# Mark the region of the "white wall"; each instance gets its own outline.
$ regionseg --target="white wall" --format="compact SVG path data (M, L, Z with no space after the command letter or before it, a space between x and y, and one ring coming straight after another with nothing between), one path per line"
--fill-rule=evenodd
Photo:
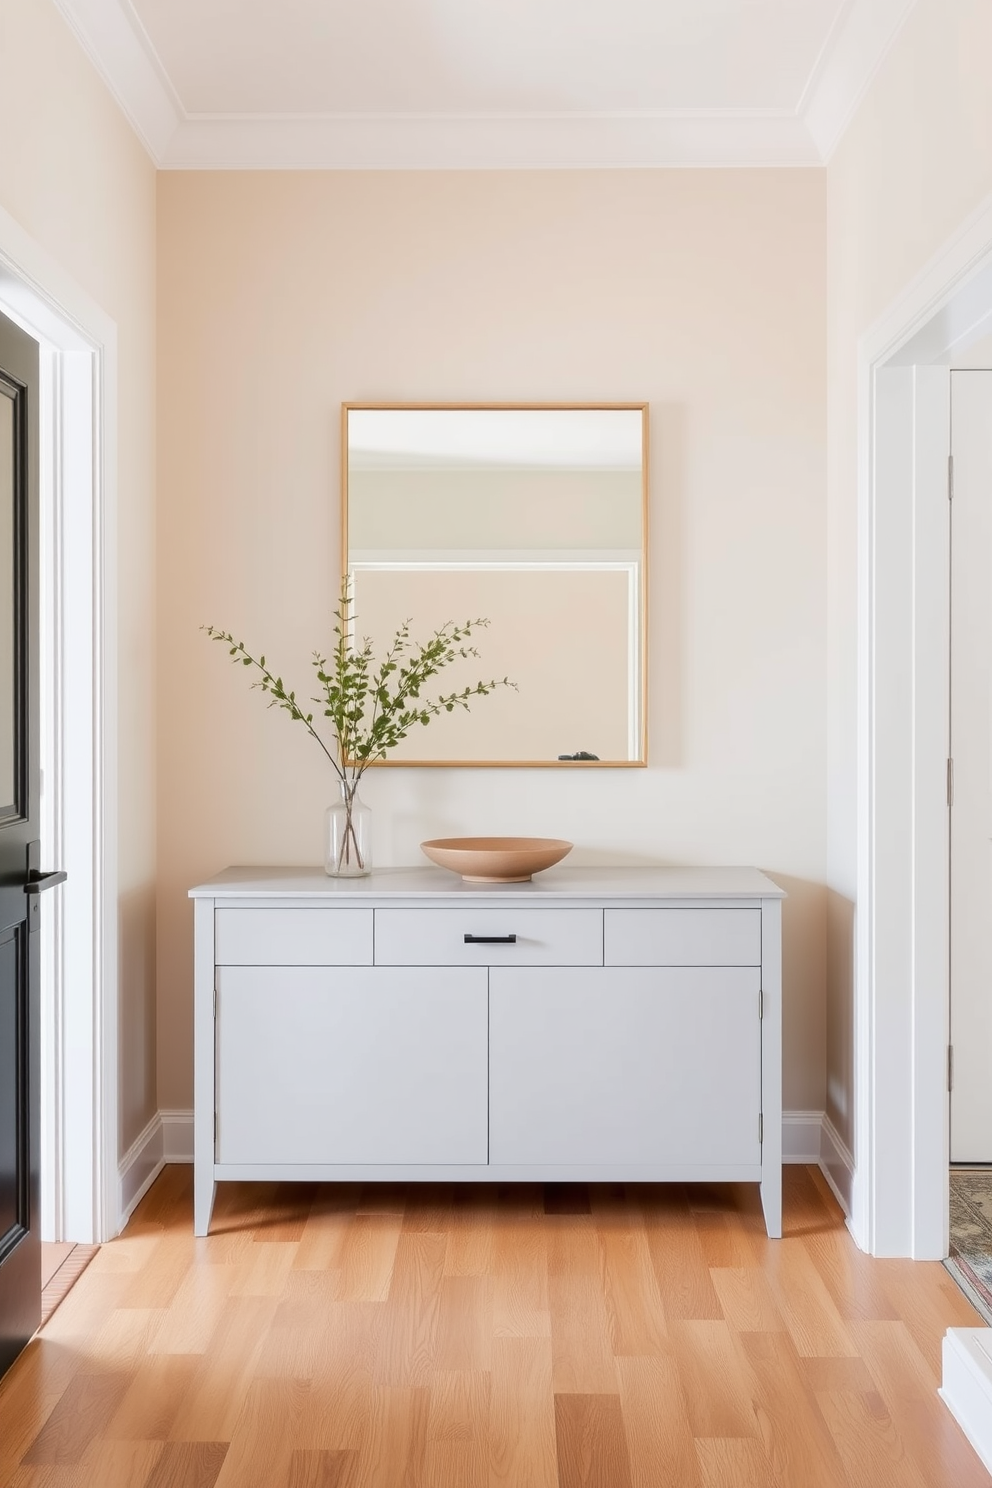
M992 98L988 65L992 50L992 7L984 0L918 0L828 168L829 482L829 712L827 1109L847 1143L853 1143L853 942L857 827L857 535L858 341L992 189Z
M117 324L120 382L118 468L119 492L117 567L108 580L115 595L120 631L119 925L121 994L120 1141L126 1150L156 1109L154 1023L155 730L154 537L155 171L147 155L49 0L3 0L0 19L0 205Z
M786 1105L823 1107L825 852L825 173L814 171L344 174L163 174L159 180L159 1077L164 1108L191 1104L191 917L185 889L230 862L320 862L319 825L332 784L318 751L286 716L270 712L199 625L229 627L305 689L310 649L327 642L339 568L339 406L342 401L650 401L652 411L649 769L592 772L405 770L373 772L364 792L375 813L375 855L380 864L416 863L425 837L494 831L570 837L577 845L571 862L757 863L785 884Z

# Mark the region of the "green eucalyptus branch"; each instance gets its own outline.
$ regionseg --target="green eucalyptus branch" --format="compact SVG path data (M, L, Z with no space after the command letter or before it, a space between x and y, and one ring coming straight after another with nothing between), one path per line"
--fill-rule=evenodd
M210 638L227 644L232 660L259 673L251 685L269 695L269 706L282 708L307 729L351 792L369 765L383 759L418 726L427 726L433 718L459 708L470 709L471 700L505 686L517 688L508 677L484 679L457 691L424 697L421 691L453 661L480 657L477 648L469 643L474 631L490 624L486 618L444 623L424 643L411 639L409 619L399 627L381 660L376 663L370 639L354 645L351 588L347 576L342 585L333 630L336 640L329 659L315 650L312 659L320 692L309 699L328 722L334 745L330 749L314 723L315 716L268 666L264 654L256 657L232 634L210 625L202 627Z

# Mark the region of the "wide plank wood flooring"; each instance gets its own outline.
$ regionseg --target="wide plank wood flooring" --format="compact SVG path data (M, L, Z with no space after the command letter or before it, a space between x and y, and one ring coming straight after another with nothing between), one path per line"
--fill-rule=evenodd
M0 1385L0 1485L9 1488L568 1488L986 1488L991 1481L938 1397L941 1337L948 1326L977 1326L980 1320L939 1264L871 1260L857 1252L819 1172L792 1166L785 1170L785 1240L765 1238L756 1189L750 1186L488 1187L221 1185L210 1238L192 1238L191 1168L166 1168L120 1239L102 1247L69 1295Z

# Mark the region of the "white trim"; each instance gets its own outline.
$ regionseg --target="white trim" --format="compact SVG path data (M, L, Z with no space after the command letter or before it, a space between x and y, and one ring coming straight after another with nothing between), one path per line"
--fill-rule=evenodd
M42 411L42 502L48 504L41 531L48 542L44 588L47 636L56 660L46 703L52 746L47 768L64 765L56 793L51 776L45 809L49 851L62 846L70 876L47 948L54 956L42 1033L49 1038L53 1069L64 1074L60 1100L48 1085L50 1106L45 1125L52 1187L46 1191L53 1237L91 1244L111 1237L118 1229L117 773L116 768L116 487L117 327L13 218L0 208L0 307L45 347ZM60 734L71 740L72 750L61 749Z
M117 1206L120 1228L124 1226L138 1204L162 1170L165 1162L163 1125L160 1113L155 1114L118 1164L118 1183Z
M111 93L154 162L160 165L185 114L165 70L135 11L127 0L54 0L55 5L87 57Z
M947 1167L946 1024L947 1020L946 801L947 538L945 501L937 490L946 474L947 369L904 364L908 356L937 356L941 344L962 344L964 324L981 325L980 288L986 295L985 311L992 310L992 201L989 197L933 259L859 345L859 420L858 815L855 1017L855 1144L857 1166L852 1196L851 1229L859 1245L870 1253L940 1258L946 1253Z
M192 1163L194 1150L194 1114L192 1110L163 1110L159 1113L163 1130L163 1149L165 1161L171 1163Z
M992 194L982 201L920 271L862 339L859 350L862 369L885 362L896 364L901 360L900 353L910 347L912 339L932 322L955 325L954 300L968 292L969 284L987 269L986 260L992 239L992 198ZM926 360L938 360L936 352ZM959 344L959 337L947 345Z
M164 169L496 170L788 166L816 166L822 163L805 123L789 110L676 110L647 113L492 115L187 116L157 163Z
M42 1237L88 1239L93 1231L92 1154L97 1137L96 1094L97 1062L78 1055L90 1047L101 1017L95 998L98 986L100 789L94 787L100 730L96 721L93 653L95 585L93 559L97 549L98 521L93 493L99 476L95 432L98 411L97 362L92 350L57 350L48 344L42 354L44 396L41 420L46 439L42 462L41 620L43 789L41 834L44 862L67 870L70 882L45 908L43 967L43 1180Z
M795 1164L821 1164L824 1158L825 1134L827 1121L823 1111L783 1111L783 1162ZM191 1163L193 1159L194 1114L192 1110L161 1110L121 1163L122 1178L132 1156L148 1138L148 1134L157 1123L163 1134L161 1149L162 1161L168 1163ZM832 1141L843 1147L835 1133ZM852 1163L848 1153L847 1162Z
M992 1355L989 1341L992 1337L989 1329L949 1329L944 1338L942 1349L942 1383L938 1392L988 1471L992 1474Z
M819 1162L820 1169L845 1214L851 1216L855 1169L854 1158L828 1115L824 1114L822 1123Z
M118 1166L118 1191L117 1200L120 1230L124 1226L165 1165L171 1163L190 1164L193 1160L193 1112L189 1110L161 1110L156 1113L122 1158Z
M782 1114L782 1159L784 1163L797 1164L818 1164L821 1156L821 1137L824 1113L816 1110L785 1110Z
M174 169L504 169L816 166L828 160L916 0L847 0L818 56L796 109L688 109L609 113L459 114L235 115L186 113L163 65L130 0L55 0L56 6L159 168Z
M40 352L40 485L39 544L40 766L41 770L40 821L41 858L44 864L61 865L65 851L64 810L60 745L65 733L60 715L62 606L64 583L62 512L64 508L60 430L62 380L59 354L46 345ZM51 907L41 918L41 1110L40 1227L42 1241L52 1241L65 1233L63 1109L64 1067L64 915L65 891L51 895Z
M807 85L798 109L817 148L821 162L827 163L862 101L917 0L848 0L847 6L841 11Z

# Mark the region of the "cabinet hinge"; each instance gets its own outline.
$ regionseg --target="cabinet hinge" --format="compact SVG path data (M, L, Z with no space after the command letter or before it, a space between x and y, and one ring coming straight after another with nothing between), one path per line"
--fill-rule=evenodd
M953 1045L948 1044L948 1050L947 1073L947 1087L949 1093L953 1088Z
M947 487L948 497L948 501L953 500L954 492L954 458L952 454L948 455L948 483Z
M947 804L949 807L953 805L954 793L954 765L953 758L948 758L947 763Z
M763 1143L763 1113L759 1113L759 1145Z

